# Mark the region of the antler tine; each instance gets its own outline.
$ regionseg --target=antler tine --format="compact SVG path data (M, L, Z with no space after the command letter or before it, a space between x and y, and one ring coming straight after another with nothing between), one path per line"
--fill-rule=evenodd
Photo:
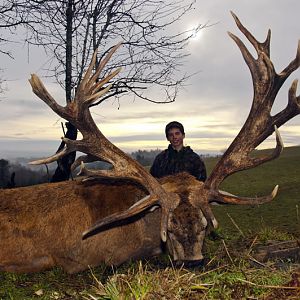
M102 86L108 82L109 82L109 80L116 76L122 69L121 67L112 72L107 76L96 84L90 88L90 92L93 93L94 93L102 88Z
M300 113L300 95L296 96L297 87L298 83L298 80L294 80L289 90L288 97L288 104L285 109L278 113L274 116L272 118L272 123L278 125L278 127L282 125L288 120L292 119L292 118Z
M30 77L29 82L32 88L32 91L56 113L66 119L70 116L69 115L65 108L59 105L50 94L47 90L42 82L39 77L35 74L31 74L31 79Z
M120 179L124 179L133 180L138 182L142 182L141 181L139 178L135 178L132 176L128 176L121 174L117 171L119 170L94 170L86 168L86 167L83 161L82 161L80 166L80 170L77 175L88 176L88 177L97 178L105 178Z
M266 40L262 43L258 42L256 38L248 31L246 27L244 27L237 16L231 11L231 15L232 15L239 29L245 36L253 46L258 54L261 51L265 53L269 58L270 56L270 43L271 35L271 31L269 28ZM228 34L232 35L231 33Z
M112 48L106 56L99 64L96 71L92 77L91 76L90 84L88 84L87 89L90 91L92 87L92 86L97 80L101 72L105 66L111 58L112 56L122 44L120 41L119 43L112 47Z
M63 137L60 139L65 142L65 146L60 151L49 157L42 159L29 162L30 165L35 165L48 164L56 161L66 155L74 151L76 151L76 142L67 138ZM77 142L80 143L80 141Z
M111 85L103 89L104 84L105 84L114 77L121 71L121 67L112 72L107 76L99 82L97 82L99 76L104 67L112 56L115 51L120 47L121 43L119 43L111 49L104 59L104 60L100 62L94 74L92 76L92 71L96 63L97 49L95 51L93 55L92 60L82 80L77 89L74 101L80 105L90 106L99 98L103 95L107 93L111 87Z
M273 127L275 128L276 138L276 146L271 154L266 156L260 157L250 158L249 156L248 160L245 160L245 165L241 164L241 166L243 170L256 167L257 166L263 163L267 162L276 158L279 157L282 152L284 147L282 139L276 125Z
M300 41L299 39L297 50L296 57L279 75L279 77L283 80L284 80L293 72L297 69L299 68L300 64Z
M127 219L140 213L156 205L159 205L159 201L157 196L155 195L149 196L149 195L133 205L127 210L122 213L116 213L104 218L97 222L90 228L82 234L82 238L83 240L88 238L94 235L105 228L105 226L111 225L113 223L121 221Z
M273 200L276 196L278 192L278 185L276 185L270 195L259 197L239 197L223 191L219 191L215 194L213 198L210 198L209 202L213 202L230 204L249 205L257 205L269 202Z
M84 163L88 163L96 161L100 161L98 160L100 159L94 156L90 155L86 154L88 155L82 155L77 158L74 162L71 167L71 170L74 171L77 167L81 165L82 161Z
M107 87L103 89L102 88L104 84L114 77L120 72L122 68L119 68L112 72L102 80L90 88L89 93L92 95L83 101L89 105L87 106L92 106L93 103L103 95L107 93L110 89L112 86L112 84L111 84Z
M84 90L86 88L87 82L88 82L90 78L94 67L96 63L98 48L96 48L93 54L92 59L84 76L78 88L78 92L80 90ZM79 97L78 97L73 100L80 99L80 97ZM77 95L77 92L76 93ZM79 92L78 93L79 95Z
M287 107L281 112L272 117L271 114L271 109L280 88L289 75L299 67L300 63L300 48L299 43L296 57L284 70L280 75L276 73L272 62L270 59L270 30L265 43L259 43L241 23L239 19L232 13L236 23L241 32L245 35L257 51L258 56L255 60L246 47L240 39L233 34L229 33L238 46L250 70L252 77L254 90L253 103L248 117L242 129L216 165L210 176L205 183L205 189L216 190L222 181L228 176L236 172L246 169L254 167L279 156L283 146L277 127L278 128L294 116L300 113L300 103L299 96L296 98L297 81L294 81L289 91L289 99ZM276 130L276 137L277 145L272 155L261 158L251 158L250 153L269 136Z
M89 106L93 104L93 102L94 102L103 95L107 93L110 89L112 85L110 83L110 85L100 91L95 93L91 93L91 95L86 98L83 102Z
M27 164L33 165L35 165L48 164L54 162L71 152L71 151L68 150L67 147L64 147L62 150L51 156L47 158L43 159L35 160L36 161L31 161Z

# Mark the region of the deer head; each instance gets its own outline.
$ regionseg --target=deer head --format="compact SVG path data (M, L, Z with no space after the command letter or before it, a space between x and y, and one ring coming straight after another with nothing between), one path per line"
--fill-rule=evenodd
M296 57L281 73L277 74L270 58L270 42L271 32L269 31L265 42L260 43L253 36L241 23L237 17L232 13L237 26L253 46L257 54L257 58L253 57L240 39L231 33L228 34L236 42L251 73L253 82L254 91L253 102L248 118L238 135L218 162L205 183L200 182L186 174L180 174L170 179L166 178L159 182L150 175L148 171L110 142L101 132L93 120L89 108L96 100L107 92L110 86L104 87L111 79L119 73L120 69L113 72L98 82L99 75L110 58L120 45L113 47L106 57L98 66L94 72L96 57L95 53L84 77L77 90L74 100L62 108L51 96L36 75L32 75L30 81L34 93L41 99L55 112L60 116L75 125L82 134L83 138L75 141L63 138L66 145L60 152L46 159L32 162L34 164L42 164L52 162L72 151L80 151L87 154L78 158L74 163L73 168L81 165L81 174L91 177L108 177L121 180L130 179L144 186L149 194L122 213L109 216L96 222L93 227L83 233L83 240L110 226L118 226L120 221L129 220L134 216L144 213L150 213L152 208L160 208L161 212L160 233L162 241L167 243L167 247L174 260L180 262L197 262L203 258L201 251L207 225L217 228L218 224L210 207L211 202L238 204L258 204L270 201L276 196L278 186L268 196L257 198L246 198L235 196L219 190L219 186L226 177L236 172L254 167L278 157L283 149L283 145L277 128L292 118L300 112L300 98L296 96L297 80L292 83L288 95L288 103L285 109L271 117L271 109L279 90L285 81L300 65L300 42L298 46ZM277 144L272 154L267 157L250 157L251 152L269 136L275 132ZM102 160L112 164L114 169L93 171L86 168L83 163L95 160Z

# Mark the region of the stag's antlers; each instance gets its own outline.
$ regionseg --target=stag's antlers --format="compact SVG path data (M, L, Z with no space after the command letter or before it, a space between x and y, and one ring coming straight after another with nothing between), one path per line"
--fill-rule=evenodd
M270 47L271 31L269 30L266 40L262 43L258 42L250 32L242 25L240 21L234 13L232 14L238 27L255 49L257 54L257 58L253 57L244 44L238 37L229 32L230 37L236 42L250 70L252 77L254 90L253 103L248 117L244 125L239 133L217 164L205 183L205 187L210 190L217 190L222 181L228 176L236 172L254 167L279 156L283 148L283 144L277 129L300 112L300 98L296 96L297 80L294 81L289 91L289 98L287 107L282 111L274 116L271 116L271 109L278 92L282 85L292 72L299 68L300 62L300 40L299 42L296 57L281 73L277 74L270 58ZM257 158L251 157L250 153L269 136L274 132L276 130L276 137L277 145L273 152L270 156ZM223 202L233 202L248 203L253 200L257 201L258 198L238 201L239 197L231 197L222 193L218 193L217 197ZM276 195L277 186L270 196L261 199L267 201L271 199Z

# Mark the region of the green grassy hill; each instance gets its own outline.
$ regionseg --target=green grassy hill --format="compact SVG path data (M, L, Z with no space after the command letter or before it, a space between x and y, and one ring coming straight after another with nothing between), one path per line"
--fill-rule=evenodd
M236 206L230 205L214 206L213 209L216 217L219 222L221 231L229 235L237 231L227 214L229 213L244 233L257 231L261 228L269 227L300 236L300 146L295 147L286 147L280 157L272 161L252 169L236 173L225 180L222 184L221 189L236 195L252 197L265 195L270 193L275 185L279 184L279 191L277 196L271 203L267 203L259 206ZM208 158L205 162L210 173L217 160L216 158ZM265 155L272 150L256 151L255 155Z

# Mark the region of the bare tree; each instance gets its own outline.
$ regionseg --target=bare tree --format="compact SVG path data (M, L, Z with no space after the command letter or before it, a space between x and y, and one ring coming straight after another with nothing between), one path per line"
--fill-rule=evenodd
M190 37L203 26L200 25L192 31L176 32L172 26L192 8L192 3L182 4L182 1L140 0L97 0L77 1L73 0L47 1L29 0L26 7L38 24L31 28L31 34L27 38L27 43L44 46L52 61L52 74L66 90L66 101L72 101L72 90L79 85L85 68L96 48L100 48L104 52L97 59L97 63L104 57L114 44L121 41L123 46L119 51L119 55L111 60L104 71L104 76L113 69L123 67L122 74L114 83L108 95L101 102L114 95L119 95L130 91L140 98L158 103L174 101L179 86L186 78L186 74L182 74L180 68L183 59L187 54L184 49ZM144 92L150 84L164 89L164 97L155 100Z
M15 33L18 26L31 26L32 22L28 19L28 13L22 9L26 1L22 0L2 0L0 3L0 33L1 31L0 38L0 55L8 56L9 58L13 59L13 55L10 49L13 41L13 37ZM5 81L1 75L0 80L0 93L2 93L5 89L3 85ZM0 71L4 71L0 67Z
M38 22L30 31L26 42L35 45L42 45L48 54L52 64L50 71L50 76L55 76L56 79L65 90L66 103L72 102L74 91L81 81L83 72L96 48L100 48L102 54L96 60L96 66L117 41L123 43L119 55L110 60L103 71L102 76L106 76L114 69L122 67L123 71L112 85L108 95L92 105L97 105L113 96L119 99L121 95L130 93L141 99L157 103L171 102L175 100L179 88L189 76L181 72L181 63L186 56L185 47L190 37L204 26L200 25L192 30L179 32L172 26L177 22L188 12L192 9L194 1L192 0L186 3L178 0L89 0L85 1L69 0L48 1L28 0L22 9ZM59 162L64 170L65 175L61 178L59 173L58 180L69 178L70 166L75 159L66 159L67 164ZM76 129L72 124L68 124L67 134L75 140L77 133ZM152 97L150 92L155 89L156 96ZM60 149L65 145L61 144ZM157 91L161 92L157 96Z

